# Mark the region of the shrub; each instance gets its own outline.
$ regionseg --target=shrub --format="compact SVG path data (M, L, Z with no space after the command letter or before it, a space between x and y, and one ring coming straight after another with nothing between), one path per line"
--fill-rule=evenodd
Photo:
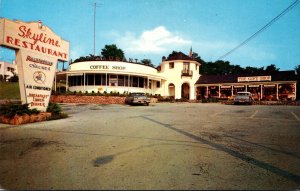
M59 105L56 103L52 103L50 102L47 108L47 112L51 112L52 116L51 114L51 118L50 120L60 119L65 118L66 118L69 116L65 113L63 113L61 108L60 105Z
M3 115L9 118L13 118L16 114L19 115L29 114L27 115L37 114L41 112L36 109L29 109L28 104L21 104L23 105L17 104L10 104L6 105L0 105L0 115Z
M59 115L62 111L61 107L56 103L52 103L50 102L47 108L47 112L51 112L53 116L54 115Z

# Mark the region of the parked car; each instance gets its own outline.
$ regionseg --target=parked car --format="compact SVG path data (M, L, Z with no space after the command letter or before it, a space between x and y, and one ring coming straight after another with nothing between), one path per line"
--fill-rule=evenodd
M145 95L145 93L131 93L126 97L125 102L125 103L130 104L144 104L148 106L150 102L150 98Z
M248 105L252 104L253 100L252 95L250 92L237 92L237 94L234 99L234 104L244 103L246 104L250 104Z

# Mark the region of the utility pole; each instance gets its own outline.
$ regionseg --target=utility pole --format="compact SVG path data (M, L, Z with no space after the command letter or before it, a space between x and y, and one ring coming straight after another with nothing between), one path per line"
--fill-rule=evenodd
M95 55L95 29L96 25L95 27L96 15L96 9L97 3L94 3L94 57Z
M95 49L96 43L95 45L96 37L96 33L95 35L96 31L96 8L101 6L97 5L96 1L92 6L94 7L94 44L93 42L94 46L94 57L95 55L95 51L96 47Z

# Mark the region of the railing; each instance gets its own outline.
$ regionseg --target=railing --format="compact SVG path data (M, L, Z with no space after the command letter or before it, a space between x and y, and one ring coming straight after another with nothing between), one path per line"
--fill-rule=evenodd
M193 75L193 71L191 70L182 70L182 75L180 76L192 76Z

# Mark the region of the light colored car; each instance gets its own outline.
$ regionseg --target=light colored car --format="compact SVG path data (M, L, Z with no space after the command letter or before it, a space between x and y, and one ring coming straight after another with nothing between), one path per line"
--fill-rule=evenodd
M252 104L253 100L252 95L250 92L237 92L237 94L234 99L234 104L244 103L246 104L250 104L248 105Z
M131 93L126 97L125 102L125 103L130 104L144 104L148 106L150 102L150 98L145 95L145 93Z

